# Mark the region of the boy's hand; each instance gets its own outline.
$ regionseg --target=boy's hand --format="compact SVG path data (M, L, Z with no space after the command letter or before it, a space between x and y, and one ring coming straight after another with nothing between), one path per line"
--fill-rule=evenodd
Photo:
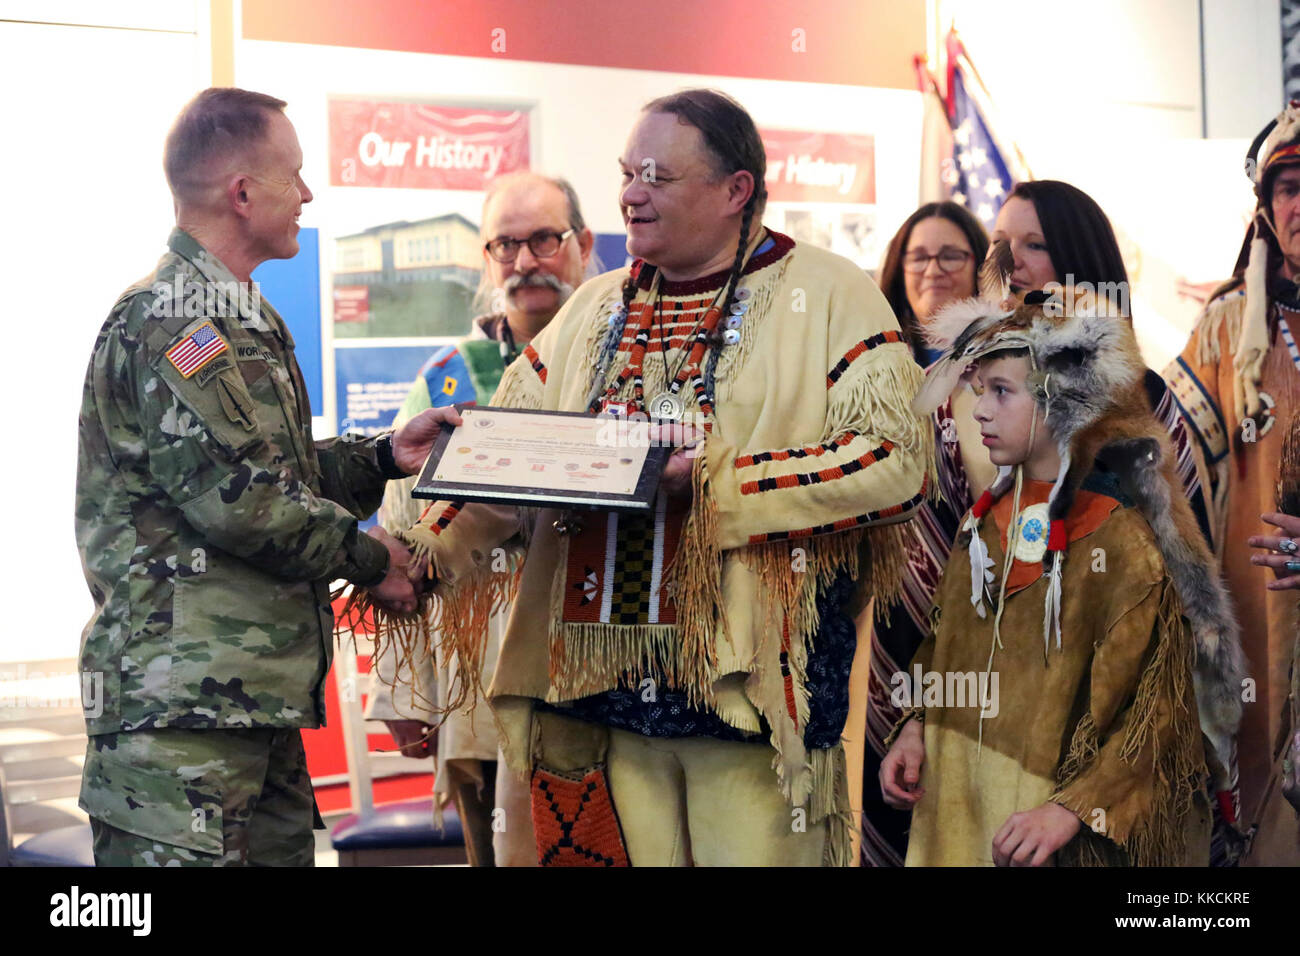
M924 760L923 726L920 721L913 719L906 723L883 760L878 774L883 798L888 805L898 810L911 810L924 794L924 789L919 786L920 773Z
M1051 865L1053 854L1073 838L1083 824L1074 813L1056 803L1046 803L1029 811L1012 814L994 836L992 844L994 865L1018 867Z

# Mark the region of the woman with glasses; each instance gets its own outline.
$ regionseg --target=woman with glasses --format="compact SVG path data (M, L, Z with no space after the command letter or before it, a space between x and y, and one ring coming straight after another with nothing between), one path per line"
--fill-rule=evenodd
M974 394L968 385L935 412L934 422L941 501L926 500L908 526L911 532L901 600L891 606L875 608L867 707L867 745L864 749L862 860L865 866L901 866L905 857L910 813L887 807L881 796L877 770L886 751L884 741L901 713L889 699L895 686L890 677L906 668L929 627L929 611L961 517L996 474L973 419ZM878 281L895 313L917 363L925 368L939 355L926 345L923 328L945 305L977 294L976 276L990 243L979 221L961 205L951 201L924 204L904 222L889 245Z

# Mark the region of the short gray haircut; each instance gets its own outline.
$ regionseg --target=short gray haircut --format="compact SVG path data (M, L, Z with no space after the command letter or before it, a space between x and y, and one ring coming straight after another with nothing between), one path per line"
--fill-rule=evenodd
M529 171L517 171L498 176L487 185L481 217L482 224L486 224L487 214L491 201L497 194L516 182L527 180L547 183L561 191L566 199L569 226L578 231L587 228L575 189L569 181L561 177L554 177Z
M164 172L173 195L179 198L193 197L205 184L204 176L213 162L260 142L267 133L270 114L285 109L287 102L266 94L232 87L213 87L200 92L180 111L167 136L164 149Z
M587 228L576 192L569 181L561 177L554 177L529 171L516 171L496 177L486 188L480 227L481 233L486 223L489 206L493 197L515 182L526 180L550 184L561 191L566 198L569 226L579 232ZM480 281L472 299L471 306L477 313L490 309L493 290L487 268L480 273ZM593 246L583 276L584 280L606 271Z

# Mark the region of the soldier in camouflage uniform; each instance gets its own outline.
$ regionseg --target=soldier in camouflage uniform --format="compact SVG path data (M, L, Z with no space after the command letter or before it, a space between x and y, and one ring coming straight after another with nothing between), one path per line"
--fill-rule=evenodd
M97 865L312 864L314 824L319 824L299 731L325 723L322 686L333 656L329 582L338 578L388 591L400 605L415 607L405 549L382 533L360 534L357 524L380 504L384 483L419 469L443 421L458 421L448 410L433 410L378 438L312 441L310 405L289 332L279 314L258 296L248 274L262 260L296 255L297 213L313 197L301 179L301 152L280 100L241 90L212 88L185 107L168 137L165 165L177 207L177 227L155 272L120 296L98 336L87 373L80 416L76 533L96 612L82 639L81 669L103 679L102 712L91 715L80 805L91 815Z

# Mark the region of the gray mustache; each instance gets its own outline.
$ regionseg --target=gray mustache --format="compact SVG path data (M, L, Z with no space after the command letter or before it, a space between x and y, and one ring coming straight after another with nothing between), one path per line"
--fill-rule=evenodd
M528 274L516 274L507 279L503 287L507 296L512 296L518 289L526 287L539 287L553 289L564 301L574 291L574 287L564 282L552 274L543 272L536 272Z

